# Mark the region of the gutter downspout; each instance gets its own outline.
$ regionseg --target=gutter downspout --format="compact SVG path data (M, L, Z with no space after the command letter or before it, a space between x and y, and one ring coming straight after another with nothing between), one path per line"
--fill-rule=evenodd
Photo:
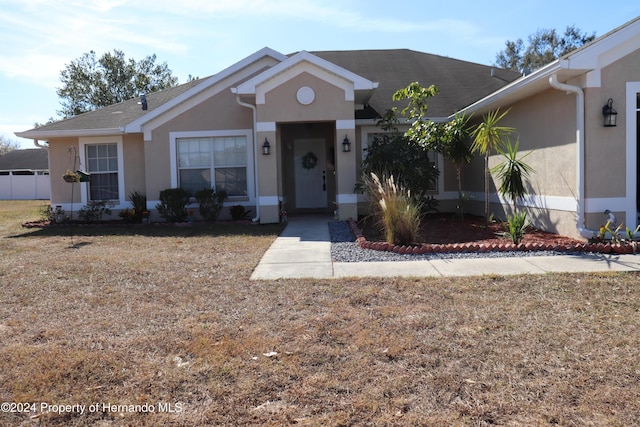
M254 175L255 200L256 202L256 216L252 218L252 222L259 222L260 218L259 186L259 179L258 152L259 154L257 143L257 110L256 106L242 101L239 95L236 95L236 102L240 105L244 107L248 108L252 110L253 118L253 131Z
M588 238L594 238L598 233L585 227L585 197L584 184L585 178L584 163L585 157L584 150L585 141L584 136L585 124L584 120L585 108L584 92L581 87L560 83L557 79L557 73L553 73L549 78L549 83L553 88L576 94L576 111L577 155L576 177L577 181L577 222L576 227L581 237Z
M48 145L44 145L39 142L39 140L35 139L34 138L33 142L36 147L41 148L48 149L49 147Z

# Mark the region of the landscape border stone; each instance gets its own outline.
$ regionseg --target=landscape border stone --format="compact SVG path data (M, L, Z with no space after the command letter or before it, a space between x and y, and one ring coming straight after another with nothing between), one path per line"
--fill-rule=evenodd
M604 242L588 243L581 243L568 245L550 244L546 245L541 243L533 242L515 244L511 242L507 242L499 244L478 244L470 242L464 243L457 243L435 244L427 243L412 245L395 245L384 242L376 242L368 241L360 229L356 221L349 217L348 223L351 231L356 239L356 243L362 248L379 251L387 251L402 254L411 254L471 252L501 252L524 251L530 252L535 251L576 252L587 252L608 254L612 253L621 254L637 254L640 250L640 245L638 241L634 241L619 243Z

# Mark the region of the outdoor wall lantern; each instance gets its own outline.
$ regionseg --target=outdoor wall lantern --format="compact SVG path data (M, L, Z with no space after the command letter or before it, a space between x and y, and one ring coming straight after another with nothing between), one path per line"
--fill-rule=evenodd
M604 119L604 127L613 127L617 126L616 122L617 118L617 112L612 106L613 102L612 98L609 98L606 105L602 108Z
M271 147L269 142L265 136L265 140L262 146L262 154L265 155L270 155L270 149Z
M345 137L342 143L343 152L350 152L351 150L351 144L347 136L345 134Z

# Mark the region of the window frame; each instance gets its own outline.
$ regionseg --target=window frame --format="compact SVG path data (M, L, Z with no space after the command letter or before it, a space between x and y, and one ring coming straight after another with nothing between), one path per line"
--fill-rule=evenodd
M86 160L85 167L85 171L93 175L91 176L116 174L117 196L116 198L102 199L97 199L95 200L91 198L91 191L93 182L91 180L87 185L87 197L89 201L96 201L105 200L112 201L116 200L119 201L120 187L118 182L118 177L120 172L117 164L118 160L117 143L100 143L98 144L86 144L84 148ZM116 165L115 169L111 169L111 160L113 158L108 151L106 158L99 155L100 147L107 147L107 152L111 146L115 148L115 155ZM91 169L90 164L92 159L95 159L96 161L105 160L107 161L107 170L103 171L98 171ZM91 148L96 148L96 158L91 158L89 152Z
M114 209L123 209L129 206L125 198L125 177L124 160L123 139L119 136L98 136L96 137L80 137L78 145L78 155L80 162L79 169L88 171L87 150L86 146L91 145L116 144L117 149L118 179L118 199L111 199L112 202L115 202ZM89 193L90 190L89 183L81 182L80 185L81 204L84 205L91 201Z
M225 168L242 167L246 168L246 195L230 196L227 198L234 201L255 200L254 169L254 159L253 134L251 129L235 129L237 130L198 131L170 132L170 150L171 186L175 188L179 187L179 175L181 168L179 165L178 142L180 139L197 138L214 138L244 137L246 142L245 165L227 165L216 167L214 160L214 149L212 144L211 153L211 165L202 168L210 168L211 182L212 186L215 186L215 172L216 168ZM183 169L190 169L188 167Z

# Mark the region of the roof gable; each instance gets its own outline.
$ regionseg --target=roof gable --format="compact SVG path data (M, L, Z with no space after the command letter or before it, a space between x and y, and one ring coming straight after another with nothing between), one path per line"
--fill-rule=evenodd
M297 75L306 72L332 82L345 90L345 97L348 101L353 99L353 93L349 94L349 90L354 91L370 91L378 87L378 83L369 80L353 72L305 51L302 51L241 84L232 90L239 95L255 95L257 104L264 104L264 93L272 88ZM338 80L348 83L349 88Z

